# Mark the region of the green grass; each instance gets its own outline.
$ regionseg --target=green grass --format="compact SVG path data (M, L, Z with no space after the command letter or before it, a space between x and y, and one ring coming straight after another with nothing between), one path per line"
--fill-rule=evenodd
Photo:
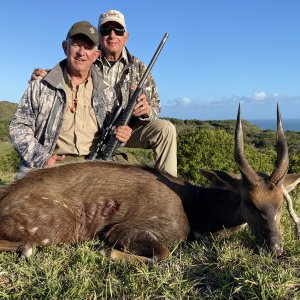
M12 147L10 142L0 142L0 156L4 156L11 152L12 151Z
M281 300L300 299L300 240L296 238L293 224L284 206L281 222L286 256L278 259L268 254L261 253L255 249L255 242L248 228L227 238L204 236L201 240L191 243L182 243L175 248L169 258L161 262L148 265L137 263L114 262L103 256L97 248L100 242L95 240L75 245L67 245L38 247L34 255L27 259L22 259L14 252L0 252L0 299L108 299L126 300L139 299L163 299L167 300L188 299L276 299ZM129 149L139 160L141 156L144 163L151 163L152 157L150 152L145 153L135 149ZM300 216L300 186L292 194L296 210ZM14 172L0 172L0 184L13 180ZM4 148L0 148L0 153L5 152ZM293 163L297 166L297 160ZM0 147L4 147L0 142Z
M7 183L13 180L15 176L16 165L18 164L19 159L16 153L9 142L0 142L0 185L6 183Z
M282 228L285 245L286 256L280 259L275 258L268 254L260 253L255 250L253 237L247 228L236 234L226 238L207 236L196 242L179 244L173 251L170 257L164 261L150 265L139 263L114 262L103 256L97 248L100 242L95 240L71 246L67 245L38 247L32 257L25 259L19 258L15 252L0 252L0 299L152 299L290 299L300 299L300 242L295 236L294 227L285 208L282 219ZM292 195L296 203L296 210L300 213L300 193L299 188Z

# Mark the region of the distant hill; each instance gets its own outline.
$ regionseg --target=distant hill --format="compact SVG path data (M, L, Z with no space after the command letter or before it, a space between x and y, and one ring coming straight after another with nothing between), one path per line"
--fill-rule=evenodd
M166 118L169 120L175 125L178 133L179 134L188 130L199 128L208 128L220 130L224 130L230 133L234 133L236 121L234 120L210 120L206 121L198 120L184 120L173 118ZM276 132L271 130L262 130L251 123L247 121L243 121L243 126L245 143L251 143L257 147L262 149L269 148L274 148L276 141ZM9 141L8 134L8 127L11 119L17 107L17 104L5 101L0 101L0 141ZM300 132L287 131L286 134L289 146L289 153L300 153Z
M6 122L10 122L12 116L16 110L17 106L17 104L16 103L12 103L7 101L0 101L0 123Z
M260 149L272 148L275 149L276 141L276 132L272 130L263 130L259 128L248 121L242 120L244 136L245 143L251 143L256 147ZM200 128L207 128L219 130L224 130L232 134L234 134L236 124L236 120L209 120L205 121L199 120L184 120L172 118L168 118L176 127L178 134L191 129ZM286 135L289 146L289 153L291 154L295 153L300 154L300 132L287 131Z

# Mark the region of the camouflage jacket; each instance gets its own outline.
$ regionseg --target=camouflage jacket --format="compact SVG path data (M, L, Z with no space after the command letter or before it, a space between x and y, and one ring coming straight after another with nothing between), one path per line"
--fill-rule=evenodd
M122 58L125 62L125 66L122 72L120 79L114 87L116 91L119 100L124 108L125 108L128 102L134 91L129 87L137 86L144 73L146 69L146 65L138 58L130 54L127 48L124 48ZM160 113L160 100L157 89L156 84L151 74L150 73L145 82L143 88L143 92L146 96L148 100L151 107L152 111L151 117L143 120L148 120L150 121L158 118ZM103 66L107 63L104 57L102 57L96 62L96 66L98 67L102 77L104 78L103 71Z
M63 79L63 70L67 60L63 60L50 71L44 78L32 81L25 92L19 104L10 124L9 130L12 145L21 157L20 170L27 168L38 168L42 167L53 152L60 132L66 107L66 96L61 83ZM91 67L91 75L93 82L93 87L92 101L98 124L101 129L103 123L108 121L107 112L111 110L116 102L116 94L114 89L105 84L102 78L94 65Z

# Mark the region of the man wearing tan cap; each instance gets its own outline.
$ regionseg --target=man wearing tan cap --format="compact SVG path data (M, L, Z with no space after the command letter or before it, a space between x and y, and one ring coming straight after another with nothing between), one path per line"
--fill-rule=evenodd
M103 81L98 70L93 64L100 55L98 48L99 40L97 29L88 22L84 21L73 24L67 34L66 40L62 44L66 58L60 62L43 78L32 81L25 92L12 119L10 126L10 134L12 145L22 158L17 178L21 177L28 169L54 166L61 161L81 161L93 150L97 143L99 136L99 128L105 121L106 112L107 108L102 103L113 103L117 102L115 90ZM131 129L127 126L120 126L117 130L116 136L122 143L126 143L131 133Z
M113 9L101 14L99 18L98 28L100 39L101 58L96 63L105 81L116 89L119 105L126 107L128 100L132 94L132 88L137 86L146 68L145 64L138 58L131 55L125 45L126 45L129 35L127 30L124 15L119 11ZM170 122L166 120L158 119L160 111L160 100L155 82L150 74L145 83L143 90L143 94L139 97L137 105L135 106L133 122L130 125L133 130L132 134L125 147L146 148L153 149L156 167L177 177L177 153L176 130L174 125Z

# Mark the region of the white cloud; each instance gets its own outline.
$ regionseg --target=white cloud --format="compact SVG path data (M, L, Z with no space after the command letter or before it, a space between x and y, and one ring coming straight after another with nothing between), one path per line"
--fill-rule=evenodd
M192 102L192 100L190 98L186 97L182 97L179 99L179 103L180 103L184 106L189 106Z
M255 92L254 95L253 99L257 101L262 101L266 99L267 97L268 96L266 92L262 91L260 92Z
M179 97L175 99L168 102L167 105L168 106L176 106L180 105L179 106L187 107L191 105L192 105L192 100L190 98L183 96L184 97Z
M278 103L282 112L286 118L299 118L298 108L300 103L300 96L285 96L276 92L268 93L264 91L256 92L251 96L240 96L234 95L230 97L225 97L221 99L217 99L212 101L207 101L189 98L185 96L174 99L166 104L162 104L162 116L169 117L173 117L181 119L235 119L238 105L241 104L244 117L251 119L268 118L270 119L274 117L274 112L277 103Z
M252 100L260 103L274 101L284 100L285 97L276 92L271 93L263 92L265 91L261 91L259 92L255 92L252 98ZM251 98L252 97L248 98L251 99Z

